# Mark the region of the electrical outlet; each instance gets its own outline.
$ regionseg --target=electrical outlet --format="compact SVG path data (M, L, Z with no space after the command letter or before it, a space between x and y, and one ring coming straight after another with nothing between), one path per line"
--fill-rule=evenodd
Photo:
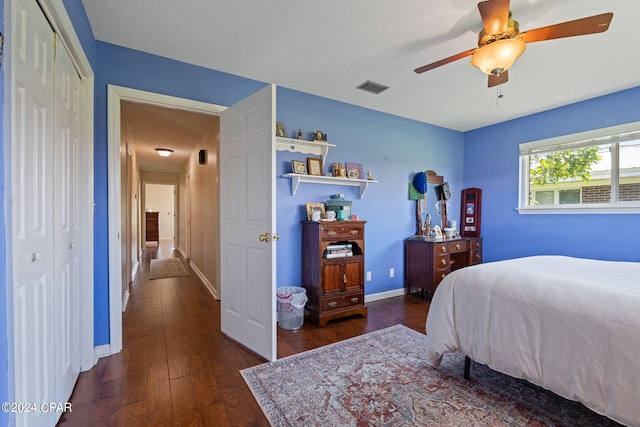
M389 273L389 277L393 278L395 274L394 268L390 268Z
M367 271L366 274L366 279L367 281L371 281L371 271Z

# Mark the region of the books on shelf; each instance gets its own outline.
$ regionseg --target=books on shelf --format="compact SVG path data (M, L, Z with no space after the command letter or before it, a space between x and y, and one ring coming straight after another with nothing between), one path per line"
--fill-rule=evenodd
M352 245L351 243L346 243L342 244L332 244L328 245L326 249L324 254L325 258L329 259L334 258L339 258L353 256Z

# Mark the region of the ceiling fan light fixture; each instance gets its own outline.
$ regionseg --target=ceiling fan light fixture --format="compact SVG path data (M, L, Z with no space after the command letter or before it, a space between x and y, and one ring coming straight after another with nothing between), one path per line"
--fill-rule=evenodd
M164 148L155 148L156 152L162 157L169 157L173 152L173 150L172 149Z
M526 50L526 43L522 40L518 38L506 39L498 40L481 47L471 56L471 64L478 68L484 73L488 75L498 75L508 70L519 56Z

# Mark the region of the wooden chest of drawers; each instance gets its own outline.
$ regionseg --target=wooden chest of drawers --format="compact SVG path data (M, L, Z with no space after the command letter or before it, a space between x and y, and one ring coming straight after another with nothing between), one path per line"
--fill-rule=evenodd
M306 289L308 300L306 307L308 316L311 320L320 326L325 326L328 321L335 319L353 315L367 316L367 308L364 304L364 221L309 222L305 220L302 224L302 286ZM350 244L352 255L335 258L327 258L327 249L328 245Z
M419 236L415 236L405 240L405 286L409 288L415 287L427 290L432 295L443 278L452 271L461 268L471 265L482 263L482 237L468 238L437 239Z
M146 212L146 219L145 224L146 234L145 241L152 241L159 242L159 235L158 212Z

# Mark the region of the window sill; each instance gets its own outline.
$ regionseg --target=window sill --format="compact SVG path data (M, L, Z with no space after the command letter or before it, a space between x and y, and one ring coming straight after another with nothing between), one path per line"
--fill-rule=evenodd
M609 204L603 205L598 204L590 205L547 206L544 207L534 206L521 207L515 210L517 210L519 214L640 214L640 203L632 203Z

